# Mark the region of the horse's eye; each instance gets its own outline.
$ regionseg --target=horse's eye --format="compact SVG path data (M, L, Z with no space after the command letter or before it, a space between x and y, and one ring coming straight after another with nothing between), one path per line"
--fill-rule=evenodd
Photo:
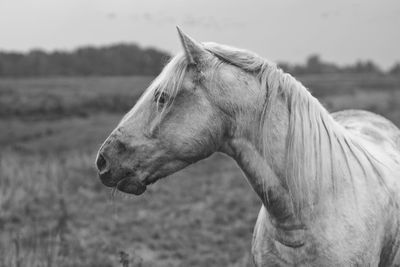
M154 95L154 102L158 103L159 104L163 105L167 102L169 97L168 96L165 92L161 92L157 91Z

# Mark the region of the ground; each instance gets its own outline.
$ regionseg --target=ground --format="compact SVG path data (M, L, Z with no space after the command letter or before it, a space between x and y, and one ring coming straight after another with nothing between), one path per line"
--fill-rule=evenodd
M259 201L234 162L225 156L217 154L153 185L140 197L113 193L102 185L97 177L94 165L95 153L101 143L150 82L153 77L110 77L72 78L15 79L0 79L0 266L252 266L250 251L252 231L260 205ZM299 77L331 112L347 108L362 108L381 114L400 126L400 77L360 75L320 75Z

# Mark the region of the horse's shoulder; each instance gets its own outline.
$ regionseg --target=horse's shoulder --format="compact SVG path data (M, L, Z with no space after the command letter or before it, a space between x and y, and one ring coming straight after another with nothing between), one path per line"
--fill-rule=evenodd
M381 143L386 141L392 143L396 148L400 150L400 130L392 122L380 115L376 114L372 112L361 110L346 110L332 113L333 118L348 130L355 132L362 135L366 137L370 140L375 143Z

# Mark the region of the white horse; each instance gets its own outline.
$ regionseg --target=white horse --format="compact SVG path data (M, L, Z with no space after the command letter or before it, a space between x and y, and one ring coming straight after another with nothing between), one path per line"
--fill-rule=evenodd
M250 52L213 43L198 43L178 29L185 53L175 56L151 85L132 109L122 120L100 148L96 162L101 180L105 185L124 192L138 195L143 193L150 184L216 152L222 152L235 159L263 204L259 213L253 236L252 252L256 266L400 266L399 246L400 242L399 208L400 186L400 130L386 119L371 112L352 110L329 114L301 83L272 63Z

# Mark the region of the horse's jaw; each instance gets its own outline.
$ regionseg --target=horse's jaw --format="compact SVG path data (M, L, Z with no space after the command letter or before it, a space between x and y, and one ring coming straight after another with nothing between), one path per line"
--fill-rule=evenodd
M129 176L131 177L122 178L124 179L120 180L116 186L116 189L122 192L130 194L139 195L143 194L146 190L147 186L146 182L142 181L136 177L134 176Z
M268 203L267 196L268 187L269 188L279 185L279 181L275 178L276 176L271 168L265 159L252 143L247 140L243 138L234 138L226 143L222 152L227 154L235 160L245 175L250 184L261 200L266 207Z

